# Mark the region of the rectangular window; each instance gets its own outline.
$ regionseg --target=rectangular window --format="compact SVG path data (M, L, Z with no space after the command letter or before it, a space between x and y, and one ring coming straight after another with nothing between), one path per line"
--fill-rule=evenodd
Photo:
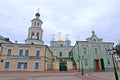
M19 56L23 56L23 49L20 49L19 52Z
M39 22L38 21L37 26L39 26Z
M39 69L39 63L37 61L35 64L35 69Z
M23 68L26 69L27 69L27 62L25 62Z
M86 55L87 55L87 50L85 46L83 49L83 54Z
M40 50L36 50L36 57L39 57L40 55Z
M5 69L9 69L10 62L5 62Z
M98 54L98 51L96 47L95 50L95 54Z
M8 49L7 54L7 56L10 56L12 52L12 49Z
M29 50L25 50L25 56L29 56Z
M105 48L105 54L108 54L108 50L109 49Z
M17 67L17 69L27 69L27 64L29 63L25 62L18 62Z
M59 56L62 56L62 52L59 52Z
M18 62L17 67L17 69L21 69L22 67L22 62Z

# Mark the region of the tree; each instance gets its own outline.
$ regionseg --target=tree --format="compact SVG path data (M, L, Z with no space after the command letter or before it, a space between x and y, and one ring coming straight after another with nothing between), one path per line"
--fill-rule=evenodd
M120 43L119 42L116 46L115 45L116 53L119 57L120 55Z

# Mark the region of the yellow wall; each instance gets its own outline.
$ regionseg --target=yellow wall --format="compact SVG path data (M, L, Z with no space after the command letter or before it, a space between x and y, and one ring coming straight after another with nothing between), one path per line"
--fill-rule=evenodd
M3 46L2 50L2 54L0 58L1 59L3 59L3 62L0 63L0 71L4 70L4 66L6 61L9 61L10 62L10 66L8 70L12 71L16 70L14 71L18 70L17 67L17 63L20 62L27 62L28 63L27 67L27 71L37 71L33 68L35 67L35 62L39 62L40 66L40 69L36 70L39 71L45 71L43 70L47 69L47 64L51 64L52 66L52 53L48 47L44 45L43 46L39 45L33 45L19 44L2 44L2 48ZM40 59L29 59L31 58L23 59L24 58L20 59L22 58L17 59L11 58L7 58L6 54L7 56L7 50L10 48L12 48L12 51L11 56L17 56L18 58L19 53L19 49L29 49L29 56L35 56L36 54L36 49L40 49ZM45 56L46 53L46 58ZM46 63L45 61L46 59ZM23 70L22 68L21 70Z

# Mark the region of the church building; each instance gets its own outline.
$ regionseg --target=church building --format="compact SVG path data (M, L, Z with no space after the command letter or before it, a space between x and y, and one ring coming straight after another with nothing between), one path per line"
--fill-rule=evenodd
M70 62L69 64L70 60L72 62L69 56L69 53L73 47L71 44L71 42L68 38L68 34L66 34L66 39L64 40L62 40L60 35L62 34L59 32L59 39L57 40L54 39L54 35L55 36L53 33L53 38L50 42L50 46L49 46L52 51L54 56L56 56L56 61L59 61L59 65L58 63L59 67L59 71L67 71L70 69L68 69Z
M74 68L82 70L90 72L91 71L106 71L113 70L113 65L112 56L108 54L108 49L112 49L114 44L111 42L103 42L103 39L102 38L98 38L96 35L94 30L92 31L92 35L91 37L86 39L86 41L76 41L76 43L72 50L71 51L71 57L73 60L73 64Z

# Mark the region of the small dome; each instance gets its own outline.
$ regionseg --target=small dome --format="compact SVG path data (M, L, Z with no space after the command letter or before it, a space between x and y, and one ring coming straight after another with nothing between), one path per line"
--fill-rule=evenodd
M41 14L37 13L35 14L36 18L37 16L40 17L40 15Z
M69 40L65 40L65 42L72 42Z
M52 42L57 42L55 41L51 40L53 41L49 41Z

